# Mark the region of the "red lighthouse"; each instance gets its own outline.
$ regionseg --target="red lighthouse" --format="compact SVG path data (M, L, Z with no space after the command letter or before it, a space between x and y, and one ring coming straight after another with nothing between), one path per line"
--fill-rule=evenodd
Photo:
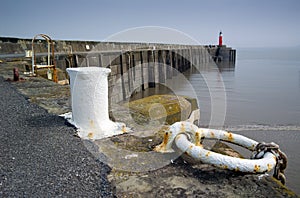
M220 30L219 37L219 46L222 46L222 32Z

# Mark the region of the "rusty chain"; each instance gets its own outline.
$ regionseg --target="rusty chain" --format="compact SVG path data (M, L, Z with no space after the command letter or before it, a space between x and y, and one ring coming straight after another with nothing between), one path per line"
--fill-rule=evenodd
M273 142L269 143L262 142L258 143L254 149L251 159L259 159L263 157L266 152L270 152L276 156L276 165L274 169L274 172L273 177L280 181L283 185L286 183L286 178L284 174L284 170L286 169L287 165L287 157L285 153L280 150L278 145Z

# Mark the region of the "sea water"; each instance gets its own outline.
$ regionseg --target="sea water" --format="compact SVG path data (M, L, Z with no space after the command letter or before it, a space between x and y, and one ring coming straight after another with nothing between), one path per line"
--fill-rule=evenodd
M271 142L276 142L280 147L288 156L288 166L286 170L287 186L300 195L300 98L300 48L282 48L264 49L244 49L238 50L237 60L235 70L227 71L222 72L227 95L227 112L225 124L230 128L238 133L260 141Z
M257 141L274 142L280 146L280 149L286 153L288 157L288 166L285 172L287 179L287 186L300 195L300 52L300 47L296 48L249 48L237 49L237 59L235 65L230 64L208 65L198 65L196 69L191 69L185 72L185 76L191 84L193 88L189 85L177 81L175 76L172 80L172 91L163 86L157 86L154 91L148 90L143 96L160 93L165 93L172 92L176 94L185 95L193 97L197 97L201 112L200 125L208 127L212 126L212 119L218 119L217 125L222 128L251 138Z

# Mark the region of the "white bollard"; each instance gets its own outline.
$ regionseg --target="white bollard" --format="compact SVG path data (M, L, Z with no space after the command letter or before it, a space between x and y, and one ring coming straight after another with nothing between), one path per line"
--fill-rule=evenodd
M87 139L99 139L115 135L120 134L126 131L125 124L112 122L109 118L108 105L108 81L107 77L111 70L107 68L95 67L82 67L80 68L67 68L67 71L70 77L71 96L72 106L72 124L78 128L78 134L80 138Z

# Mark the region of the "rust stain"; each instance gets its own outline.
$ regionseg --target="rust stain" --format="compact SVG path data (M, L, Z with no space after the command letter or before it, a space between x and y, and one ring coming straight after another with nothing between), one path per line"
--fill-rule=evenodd
M163 144L165 144L165 146L168 142L169 138L169 133L167 131L164 136Z
M181 127L180 130L181 132L185 132L185 127L184 123L181 123Z
M195 134L195 145L197 146L201 146L202 148L201 141L201 132L197 131Z
M212 131L211 130L210 134L213 139L215 136L214 132Z
M209 157L209 156L211 153L212 152L208 151L205 156L208 157Z
M91 133L88 133L88 138L91 139L94 137L94 133L93 132L89 132Z
M124 124L122 127L122 132L125 133L127 132L126 127Z
M268 172L272 170L272 168L273 168L271 164L267 164Z
M168 142L169 138L169 132L167 132L164 134L164 138L162 143L154 148L154 151L161 152L166 151L166 146Z
M233 134L230 132L228 132L227 135L228 140L231 142L233 141Z
M193 147L193 145L191 145L190 144L189 149L192 149Z
M260 170L260 165L255 165L254 168L254 172L259 172Z

